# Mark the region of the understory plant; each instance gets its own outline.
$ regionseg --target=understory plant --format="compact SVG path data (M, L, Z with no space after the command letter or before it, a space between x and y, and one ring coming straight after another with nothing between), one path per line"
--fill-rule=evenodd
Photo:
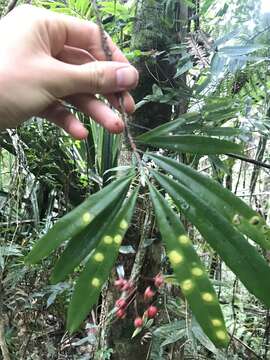
M226 265L240 282L262 307L270 308L270 269L267 258L270 247L270 229L260 208L255 210L233 193L229 180L237 158L245 162L253 162L247 155L247 145L253 144L253 135L260 137L256 166L268 166L263 161L267 148L269 109L268 89L269 85L267 32L257 18L253 34L241 23L241 30L234 24L225 23L223 33L218 31L216 21L241 9L243 18L247 14L246 3L233 1L230 8L225 2L208 1L181 1L181 12L178 1L145 1L149 7L143 7L142 2L100 1L94 6L87 1L78 0L66 2L35 2L40 6L82 18L98 20L122 47L130 60L138 64L146 85L141 94L136 94L137 110L132 119L125 116L126 129L125 136L112 135L75 109L71 109L89 129L89 136L85 142L74 142L64 135L56 137L50 125L27 125L19 131L23 151L26 155L28 170L49 193L48 207L34 216L37 226L31 239L42 233L38 241L31 240L27 245L31 250L25 259L26 264L43 264L29 269L51 268L50 278L44 281L50 283L53 300L59 295L64 303L61 309L67 310L66 326L70 334L75 334L94 312L102 320L102 303L109 289L117 299L104 315L111 327L118 320L125 322L130 315L130 304L135 304L132 314L133 338L140 336L142 342L151 336L151 359L162 359L165 346L196 337L211 352L222 359L218 349L226 349L234 339L230 324L226 324L227 311L220 296L220 289L224 284L214 279L211 267L204 260L201 248ZM162 261L160 271L146 278L142 273L136 274L136 281L126 276L122 263L123 254L134 256L134 248L124 242L136 225L136 260L144 257L139 255L161 239L162 243L159 257ZM154 239L144 233L149 221L138 223L137 208L148 212L155 230ZM114 350L97 344L96 358L110 358ZM100 342L96 338L96 327L90 322L87 341ZM175 316L175 321L165 322L162 313L167 306ZM141 15L146 24L131 29ZM154 16L159 20L164 32L157 32ZM10 149L10 134L0 144ZM46 158L39 159L39 154L45 146L48 151ZM202 163L211 169L211 177L202 170ZM254 185L259 176L257 167L252 176ZM164 110L165 118L156 119L160 109ZM163 295L169 298L169 302L159 303ZM191 314L189 318L181 312L183 307ZM153 81L149 89L145 73ZM132 36L141 35L132 46ZM166 292L172 282L176 290ZM33 131L39 138L39 143L34 142ZM154 319L158 322L160 317L162 322L153 328ZM145 45L139 49L134 46L141 42ZM158 19L155 11L163 15ZM46 145L48 137L52 143ZM150 128L151 123L158 125Z

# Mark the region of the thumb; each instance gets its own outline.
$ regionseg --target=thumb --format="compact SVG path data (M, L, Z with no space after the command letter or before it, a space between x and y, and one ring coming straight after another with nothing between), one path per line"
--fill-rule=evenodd
M138 82L138 72L133 66L121 62L103 61L96 61L80 65L74 65L63 63L57 60L58 64L57 69L54 67L54 76L51 71L50 79L46 80L50 82L51 89L54 95L60 98L71 95L80 93L103 94L107 94L125 91L135 88Z

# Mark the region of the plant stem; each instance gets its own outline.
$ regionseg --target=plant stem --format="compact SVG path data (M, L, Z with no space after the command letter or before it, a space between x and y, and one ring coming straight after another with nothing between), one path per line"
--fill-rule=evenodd
M135 143L128 126L128 115L125 110L124 106L123 95L122 93L118 93L121 112L121 116L124 124L125 130L125 132L131 148L136 157L138 163L141 168L142 168L142 162ZM107 61L112 61L112 53L107 40L107 35L103 27L102 21L100 15L98 7L97 0L92 0L92 5L95 13L97 24L99 28L100 32L101 42L102 48L106 57Z
M228 153L229 154L225 154L228 156L232 158L233 158L246 162L251 163L264 168L270 169L270 165L268 164L263 163L263 162L252 159L249 158L241 155L239 155Z

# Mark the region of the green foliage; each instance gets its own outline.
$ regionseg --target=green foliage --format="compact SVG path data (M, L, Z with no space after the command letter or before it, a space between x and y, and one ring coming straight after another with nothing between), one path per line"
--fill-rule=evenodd
M265 238L268 230L263 219L237 198L212 180L205 177L188 167L165 157L149 154L148 156L168 173L174 175L178 182L150 168L150 173L172 198L179 209L199 230L204 237L249 290L269 307L270 289L267 279L270 274L270 268L252 245L241 235L241 231L267 248L269 248L269 239ZM52 277L54 282L61 281L89 254L89 258L78 280L69 308L68 327L71 332L76 330L91 308L96 302L100 291L110 272L118 253L121 241L130 221L137 195L136 191L120 209L131 180L130 175L113 182L98 193L89 197L85 202L63 218L42 238L26 259L33 263L45 256L63 241L71 238L70 242L56 266ZM189 240L182 225L165 200L149 182L151 196L156 213L158 225L165 243L175 274L197 320L208 336L216 346L225 346L228 340L223 319L216 295L200 261ZM115 248L108 247L111 243Z
M0 267L4 275L5 295L10 310L14 305L13 295L33 316L43 310L42 299L46 298L51 312L59 307L61 324L74 279L78 278L69 304L67 325L70 332L74 332L92 309L99 304L99 295L116 261L120 245L131 219L137 197L153 203L158 228L173 270L173 284L179 285L198 323L193 321L183 302L165 290L164 299L168 299L164 306L178 321L148 329L152 336L151 359L164 359L168 348L174 343L187 348L192 358L204 348L206 358L213 356L218 359L233 358L237 354L223 354L216 348L228 345L228 336L219 303L223 304L222 308L227 327L259 353L264 335L263 308L241 286L232 292L234 278L217 280L207 276L212 253L193 227L198 229L204 239L243 283L245 287L268 307L270 306L269 267L263 256L270 246L269 229L264 218L228 190L209 177L203 176L196 169L199 159L210 164L210 169L219 169L223 176L229 176L233 164L220 154L246 152L245 143L251 143L257 134L269 135L269 32L253 1L202 0L200 11L201 29L196 33L191 31L181 44L177 41L168 48L168 39L163 39L164 49L156 49L154 39L163 37L162 26L157 30L152 28L156 11L144 15L145 22L143 30L149 40L149 51L130 48L136 1L128 4L113 0L99 2L103 22L106 29L132 60L137 59L159 66L157 59L162 57L177 66L170 79L157 79L152 89L137 106L138 109L148 103L171 105L173 117L167 123L145 133L136 139L136 143L163 149L163 157L153 152L144 154L141 162L124 168L117 165L122 144L121 136L111 135L90 119L75 110L71 109L89 129L89 138L83 142L73 141L49 125L42 125L38 119L34 125L27 124L18 132L23 144L18 156L9 136L1 138L1 146L20 159L26 157L28 166L25 172L36 179L30 181L27 177L15 184L9 195L8 181L3 174L1 180L1 202L10 201L11 209L1 212L2 220L8 223L22 218L35 220L34 224L22 227L22 236L17 235L17 224L2 228L3 240L0 247ZM37 5L85 19L95 19L89 0L71 0L66 2L36 1ZM177 23L173 18L178 1L162 1L163 14L160 23L172 29ZM26 259L31 264L43 259L42 266L26 267L21 259L28 248L33 248ZM95 355L110 359L113 350L101 348ZM41 288L31 294L31 300L21 288L36 287L38 281ZM137 180L142 184L140 195L133 185ZM1 167L13 172L13 164L7 165L6 160ZM122 178L117 175L125 169L132 174ZM231 326L238 314L242 325ZM90 197L68 214L68 210L79 204L90 193ZM251 31L248 23L253 18L256 27ZM54 285L46 286L51 267L51 280ZM188 112L178 114L178 106ZM38 208L41 203L46 209L45 213ZM156 246L151 238L147 246ZM45 232L36 245L32 243ZM251 310L246 307L252 298ZM14 296L17 286L21 291ZM33 330L39 325L32 322ZM239 358L250 356L240 353ZM232 335L233 348L237 348ZM58 283L67 279L67 283Z
M33 264L37 262L59 246L64 241L71 239L79 234L88 227L91 227L91 223L95 220L98 221L98 217L103 217L103 213L110 204L115 200L122 197L124 193L126 193L131 180L130 176L119 179L116 183L114 183L109 185L99 192L91 196L84 202L69 213L56 223L56 224L36 245L26 259L26 262Z
M176 277L187 300L195 316L209 338L218 346L225 347L228 343L229 339L226 330L223 317L219 306L218 299L211 283L207 276L204 267L194 249L191 242L177 216L170 208L168 204L165 200L154 187L150 185L150 193L154 206L158 224L169 258L174 270Z
M225 140L219 140L214 138L198 136L194 135L178 135L158 136L156 137L153 135L150 140L146 141L148 145L152 145L156 147L172 150L176 152L183 153L206 154L210 154L239 153L241 154L243 150L243 147L237 144L232 143Z
M258 252L234 227L233 220L228 221L221 212L217 212L215 208L199 198L190 190L184 186L168 177L152 170L153 176L170 195L178 207L185 215L197 228L203 236L221 257L224 262L231 268L251 293L258 297L267 307L270 307L270 285L267 279L270 275L270 268L264 258Z
M171 175L190 190L194 195L208 203L211 208L216 208L218 213L222 213L233 226L238 229L265 249L269 249L270 245L269 230L263 218L232 193L210 178L200 174L191 168L174 160L153 154L149 154L149 157L154 160L156 164Z
M106 224L107 225L101 240L89 258L76 284L69 308L67 324L68 329L72 332L76 330L87 315L93 306L97 301L102 287L108 277L117 257L122 240L129 226L133 213L138 192L137 188L124 203L111 222Z
M121 205L122 201L126 195L126 192L124 192L121 197L114 200L101 214L101 216L96 217L85 229L75 236L71 238L67 246L59 259L56 264L52 273L51 278L52 283L56 283L65 279L90 253L94 250L102 236L107 230L108 224L111 223L118 212Z

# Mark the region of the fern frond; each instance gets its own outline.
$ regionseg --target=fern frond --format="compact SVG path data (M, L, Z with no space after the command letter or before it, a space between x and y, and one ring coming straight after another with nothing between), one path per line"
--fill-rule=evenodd
M209 56L206 50L205 49L198 40L198 37L196 36L196 32L195 34L190 34L188 38L187 36L187 47L190 53L195 59L196 60L198 65L202 66L204 68L209 66ZM210 46L208 43L208 47Z

